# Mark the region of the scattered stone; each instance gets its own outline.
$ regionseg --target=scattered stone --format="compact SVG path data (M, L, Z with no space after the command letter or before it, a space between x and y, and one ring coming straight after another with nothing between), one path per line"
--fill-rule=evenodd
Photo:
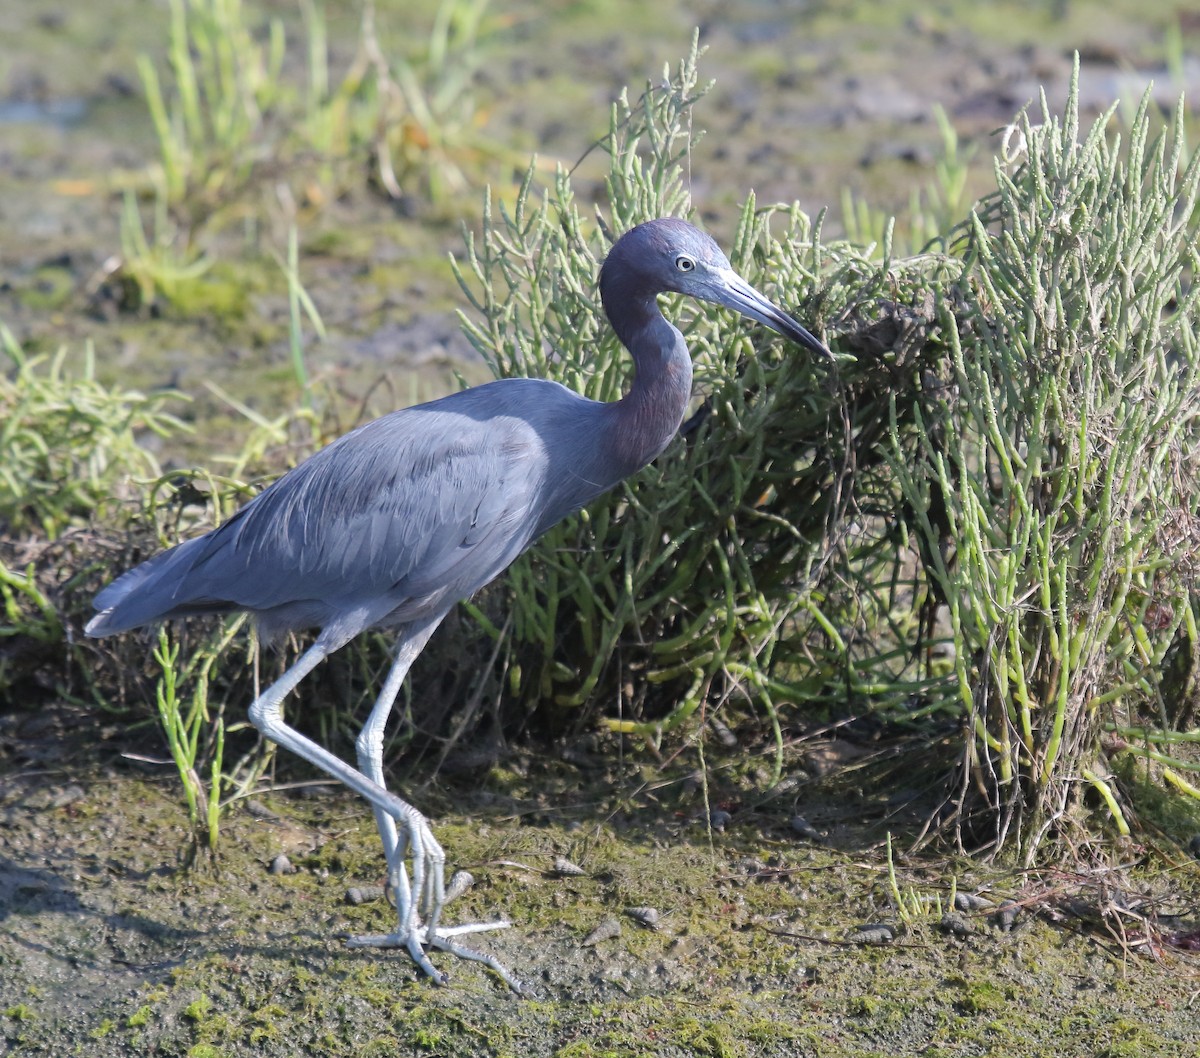
M248 799L245 803L247 811L255 818L277 821L281 821L282 817L258 800L252 799Z
M709 716L709 725L711 729L724 748L729 749L737 748L738 742L737 737L729 727L716 716Z
M269 873L276 875L280 875L296 873L296 869L292 864L286 854L280 853L271 862L269 866Z
M981 911L993 907L993 902L979 895L956 891L954 899L954 906L956 910L967 912Z
M806 840L817 842L822 841L823 835L802 816L798 815L793 815L788 823L792 831L798 836Z
M473 875L465 870L457 870L451 877L445 891L445 902L448 903L464 894L475 881Z
M1015 901L1005 900L998 908L993 920L1001 932L1010 932L1013 928L1021 909Z
M77 784L70 784L58 792L52 799L49 807L56 809L62 808L84 798L86 796L83 788Z
M943 932L961 938L969 936L974 932L970 923L959 915L952 912L946 912L941 918L938 925Z
M357 906L369 902L373 902L384 898L386 891L384 886L374 885L365 885L347 888L346 899L348 903Z
M709 815L709 822L712 829L720 832L724 832L727 826L732 822L732 814L722 809L716 808L711 811Z

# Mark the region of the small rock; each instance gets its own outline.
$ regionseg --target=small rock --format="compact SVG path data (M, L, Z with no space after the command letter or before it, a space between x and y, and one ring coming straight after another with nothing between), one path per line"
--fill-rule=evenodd
M279 821L283 818L276 813L261 802L253 799L248 799L245 803L246 809L254 818L265 819L275 821Z
M962 892L956 892L954 898L954 906L957 911L972 912L984 910L993 906L992 901L979 895Z
M722 809L716 808L711 811L709 815L709 822L712 829L723 833L732 820L732 814Z
M289 858L284 854L280 852L271 862L269 866L269 873L275 875L279 875L295 873L296 869L291 863Z
M738 745L738 741L737 737L726 724L724 724L717 716L709 716L709 726L724 748L729 749L733 749Z
M960 916L952 912L946 912L939 921L939 927L942 931L954 936L962 938L972 934L973 929L969 922Z
M993 919L998 928L1003 932L1008 932L1013 929L1021 907L1013 900L1006 900L1000 904Z
M58 792L52 799L49 807L55 809L62 808L84 798L86 796L83 788L76 784L70 784Z
M451 877L445 891L445 902L448 903L464 894L475 880L472 874L465 870L457 870Z
M371 902L384 898L386 892L385 887L377 885L362 885L348 888L346 892L346 902L356 906L364 903Z
M792 831L798 836L806 840L817 842L822 841L822 834L814 827L802 816L798 815L793 815L788 823Z

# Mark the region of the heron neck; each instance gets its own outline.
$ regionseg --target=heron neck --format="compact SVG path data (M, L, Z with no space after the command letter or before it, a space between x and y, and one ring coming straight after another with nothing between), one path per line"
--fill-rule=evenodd
M626 475L644 467L666 448L679 429L691 395L692 363L684 340L679 331L662 316L653 297L625 303L625 312L619 321L613 321L616 332L629 351L635 363L635 377L628 393L612 405L612 450L621 459Z

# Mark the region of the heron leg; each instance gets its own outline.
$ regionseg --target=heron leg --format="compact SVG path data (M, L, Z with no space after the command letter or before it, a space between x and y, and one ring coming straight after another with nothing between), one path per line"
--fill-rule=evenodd
M398 934L352 938L352 945L388 947L398 943L428 945L489 966L517 991L520 987L512 976L496 959L453 942L452 937L493 928L503 928L507 923L479 923L439 929L440 916L445 903L444 852L423 815L414 809L399 832L392 814L375 807L375 814L388 865L390 882L395 893L399 924ZM382 763L383 735L395 701L410 668L441 621L443 614L407 627L398 642L395 658L382 689L356 741L357 760L362 773L380 786L386 786ZM408 852L413 858L413 870L410 884L405 862ZM421 926L421 916L428 915L428 924Z
M400 824L399 832L404 834L404 844L397 834L388 868L399 899L405 899L407 906L396 933L380 938L359 938L357 943L405 948L418 966L437 983L445 983L446 977L432 966L423 948L426 944L493 967L510 986L519 991L519 985L494 959L456 944L450 938L461 932L507 927L507 921L436 932L418 925L412 896L429 905L432 922L441 909L444 854L422 814L378 783L286 724L281 713L284 699L340 642L331 643L320 638L274 683L267 687L250 706L249 719L263 736L322 770L367 800L378 815L381 811ZM411 851L414 858L412 891L404 893L409 881L404 868L405 853Z
M398 836L396 820L392 814L376 806L374 813L383 847L402 928L417 926L413 895L421 902L423 895L421 886L426 876L425 865L431 842L436 852L441 852L423 816L414 809L414 815L407 820L403 837ZM398 642L395 658L375 703L356 741L356 750L360 771L375 783L386 788L382 759L384 731L395 701L410 668L441 620L440 615L421 624L408 626ZM410 846L414 857L414 875L421 871L421 879L411 889L404 860Z

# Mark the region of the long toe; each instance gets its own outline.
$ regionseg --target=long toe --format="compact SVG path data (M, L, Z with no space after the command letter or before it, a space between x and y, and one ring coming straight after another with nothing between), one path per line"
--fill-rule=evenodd
M494 957L457 943L447 934L476 931L482 929L496 928L507 923L490 923L467 927L458 927L452 930L441 930L429 941L430 946L450 953L460 958L481 963L501 977L514 993L521 995L525 992L522 983L501 963Z
M520 994L524 991L522 984L507 968L492 956L458 943L456 938L474 933L508 928L511 924L503 919L491 922L462 924L457 926L440 928L431 937L426 927L420 926L387 934L352 936L347 938L348 946L358 948L403 948L426 975L439 985L446 984L448 977L434 967L425 951L426 947L447 952L459 958L481 963L497 974L515 993Z
M416 965L431 979L438 985L445 985L448 980L446 976L435 968L428 958L423 946L426 931L422 929L399 931L387 934L350 936L346 940L347 946L355 948L382 948L386 949L401 948L407 950Z

